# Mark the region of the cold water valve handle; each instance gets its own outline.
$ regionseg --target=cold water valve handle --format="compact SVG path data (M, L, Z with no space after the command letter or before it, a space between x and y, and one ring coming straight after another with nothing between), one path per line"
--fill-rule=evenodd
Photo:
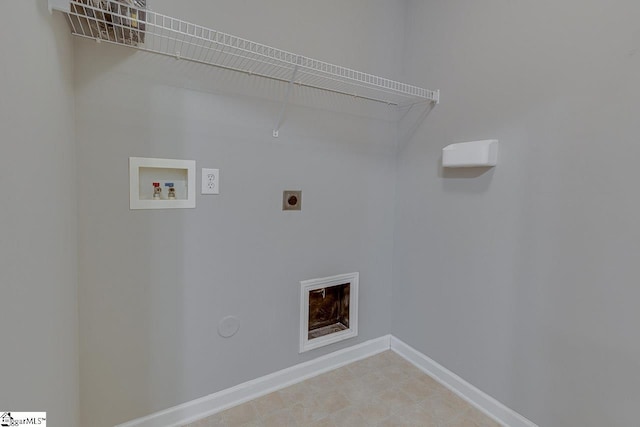
M168 198L171 199L175 200L176 198L176 194L174 186L174 183L170 182L166 182L168 183L165 183L165 187L168 187Z

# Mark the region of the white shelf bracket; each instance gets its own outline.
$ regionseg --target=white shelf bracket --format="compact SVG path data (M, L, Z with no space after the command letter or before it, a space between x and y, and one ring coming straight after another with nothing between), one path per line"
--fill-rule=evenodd
M65 13L69 13L70 11L70 4L69 0L48 0L48 8L50 13L52 14L54 10L57 10Z
M279 116L273 131L273 137L275 138L279 137L279 129L281 126L284 119L284 116L290 93L293 84L298 70L298 65L295 65L292 74L291 78L287 86L287 88Z
M404 113L403 112L398 120L399 123L403 121L404 119L413 108L416 104L414 103L408 107Z

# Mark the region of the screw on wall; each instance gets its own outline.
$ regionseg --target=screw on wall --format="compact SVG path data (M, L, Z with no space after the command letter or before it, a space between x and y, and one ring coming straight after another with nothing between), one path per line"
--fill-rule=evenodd
M302 190L283 190L282 211L301 211L302 195Z

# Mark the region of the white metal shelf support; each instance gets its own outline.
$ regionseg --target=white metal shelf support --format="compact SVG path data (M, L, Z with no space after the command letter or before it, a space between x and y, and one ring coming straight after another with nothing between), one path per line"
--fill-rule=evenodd
M356 97L360 99L384 103L401 108L424 103L438 104L440 95L439 91L426 89L321 61L241 38L134 6L130 0L48 0L50 10L58 10L66 14L72 33L78 36L181 59L241 72L283 82L288 84L284 107L274 130L274 136L281 127L292 84Z
M49 0L48 3L49 12L51 13L55 10L57 10L65 13L69 13L70 11L70 4L69 0Z
M279 137L279 130L283 122L286 109L290 93L298 71L298 65L296 65L293 70L291 78L289 81L283 101L280 113L277 121L274 128L273 133L273 137Z

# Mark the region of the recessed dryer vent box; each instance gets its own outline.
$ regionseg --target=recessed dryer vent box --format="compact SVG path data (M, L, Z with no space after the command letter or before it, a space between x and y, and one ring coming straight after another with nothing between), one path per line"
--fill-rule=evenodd
M195 208L195 168L196 162L192 160L182 160L149 158L131 157L129 161L130 171L130 209L159 209L182 208Z
M484 140L480 141L476 141L452 144L443 148L443 167L491 167L496 166L497 162L498 148L498 140Z

